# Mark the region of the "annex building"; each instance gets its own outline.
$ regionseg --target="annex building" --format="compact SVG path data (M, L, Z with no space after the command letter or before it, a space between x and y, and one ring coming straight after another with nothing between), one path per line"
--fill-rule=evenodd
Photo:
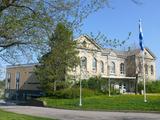
M111 85L116 85L120 87L122 87L123 86L126 90L126 92L134 92L135 90L135 86L136 82L142 81L142 74L143 76L142 69L142 57L140 49L137 49L125 51L120 51L113 49L102 48L101 46L96 43L93 39L86 35L83 35L76 39L77 43L77 49L79 52L78 56L80 57L80 66L77 66L74 70L68 74L71 75L73 79L77 80L82 79L87 79L91 77L96 77L96 76L104 78L106 78L106 80L110 79L111 81ZM6 96L9 98L15 98L21 95L24 99L28 96L38 96L42 95L42 91L40 89L40 84L35 78L33 71L34 67L37 64L24 64L26 65L21 65L7 66L6 71ZM150 48L145 48L145 73L146 81L152 81L156 80L156 66L155 62L156 58L154 54L148 49Z

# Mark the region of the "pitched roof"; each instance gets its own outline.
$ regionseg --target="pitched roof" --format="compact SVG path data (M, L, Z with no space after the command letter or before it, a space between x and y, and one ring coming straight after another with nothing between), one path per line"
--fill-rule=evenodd
M92 43L101 50L103 54L110 54L110 52L114 52L118 57L126 58L128 56L136 55L140 53L141 50L140 49L136 49L127 51L118 50L109 48L102 48L94 39L89 36L85 34L86 35L81 35L80 37L84 36L82 37L84 37ZM145 47L145 51L146 49L155 60L156 58L156 57L153 53L152 51L151 53L151 50L149 48Z
M147 47L144 48L150 53L150 54L155 60L156 58L156 57L152 51Z

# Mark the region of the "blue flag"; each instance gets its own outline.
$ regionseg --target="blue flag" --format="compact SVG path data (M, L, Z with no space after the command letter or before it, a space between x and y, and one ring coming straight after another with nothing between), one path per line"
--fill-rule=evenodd
M142 51L144 50L143 43L143 35L141 23L141 20L139 20L139 44Z

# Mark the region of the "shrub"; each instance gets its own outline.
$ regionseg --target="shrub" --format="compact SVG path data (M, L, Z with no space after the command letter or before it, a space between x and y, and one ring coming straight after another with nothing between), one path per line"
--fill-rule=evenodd
M154 81L150 82L146 82L146 92L149 93L160 93L160 81ZM138 90L140 93L142 89L143 91L143 82L140 82L138 85Z
M54 98L69 99L74 98L78 98L79 96L80 91L79 88L69 88L67 89L59 90L54 92L52 96ZM96 93L94 91L84 88L82 90L82 97L87 97L94 96Z
M106 94L107 96L108 92L108 80L104 79L100 77L92 77L87 80L82 80L82 88L86 88L92 90L97 94ZM119 94L120 91L118 90L114 90L113 87L112 85L110 89L111 89L111 94ZM77 84L72 87L79 87L79 83L80 85L79 81Z

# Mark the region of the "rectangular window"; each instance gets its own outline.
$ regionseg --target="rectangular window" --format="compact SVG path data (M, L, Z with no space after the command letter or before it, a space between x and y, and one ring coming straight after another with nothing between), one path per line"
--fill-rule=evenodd
M19 88L20 75L20 72L17 72L16 75L16 90L20 89Z
M148 65L146 63L144 67L145 67L145 74L149 75L148 74Z
M115 74L115 63L113 62L111 62L110 69L110 74Z
M10 85L11 77L11 73L7 73L6 76L6 85L7 89L10 89Z
M94 57L93 59L92 64L92 71L93 69L96 73L97 69L97 61Z
M33 72L28 72L28 77L31 77L33 74Z
M154 74L153 65L151 65L151 75L153 75Z
M7 82L10 82L11 77L11 73L7 73L6 78Z

